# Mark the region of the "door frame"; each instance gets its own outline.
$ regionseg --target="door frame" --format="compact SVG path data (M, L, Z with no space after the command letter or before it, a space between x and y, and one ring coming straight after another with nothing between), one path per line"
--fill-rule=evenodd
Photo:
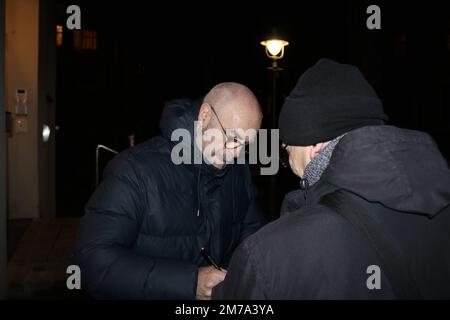
M0 299L7 299L7 226L6 183L6 149L5 110L5 98L4 94L5 90L5 80L4 76L5 72L5 47L4 42L5 30L5 0L0 0Z

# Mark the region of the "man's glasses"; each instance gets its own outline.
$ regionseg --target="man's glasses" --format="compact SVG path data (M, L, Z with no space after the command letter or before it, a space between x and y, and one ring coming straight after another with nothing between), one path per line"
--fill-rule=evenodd
M249 142L248 141L244 142L238 140L237 137L228 137L225 129L221 122L219 117L215 110L211 104L209 104L214 114L217 119L220 126L225 137L224 148L227 149L236 149L240 147L244 147L247 153L247 151Z

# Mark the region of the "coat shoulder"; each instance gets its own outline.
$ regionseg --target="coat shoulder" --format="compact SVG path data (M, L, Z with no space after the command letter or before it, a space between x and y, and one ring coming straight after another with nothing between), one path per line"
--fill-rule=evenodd
M316 205L306 205L297 210L283 214L280 218L268 224L263 228L249 240L260 246L269 246L280 242L293 241L297 243L300 241L300 248L302 243L309 242L329 233L332 229L334 235L341 236L348 234L349 228L351 227L345 219L332 210L324 206L315 204Z
M153 168L157 171L159 166L167 166L170 161L170 149L169 142L161 136L157 136L146 141L132 148L127 149L121 152L110 161L105 169L105 174L124 175L138 175L143 173L143 169L147 170Z
M266 288L268 298L304 299L327 298L349 298L355 296L364 297L368 294L364 279L367 267L376 261L376 257L357 230L347 221L329 208L319 205L311 205L286 214L277 220L267 225L246 240L236 255L247 255L249 259L240 259L241 264L251 263L260 283ZM237 269L244 270L248 267L241 266ZM341 288L334 291L335 285Z

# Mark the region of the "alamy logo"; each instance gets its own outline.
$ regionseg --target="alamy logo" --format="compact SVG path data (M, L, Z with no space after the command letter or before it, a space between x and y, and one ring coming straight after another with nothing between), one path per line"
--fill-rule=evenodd
M367 8L366 13L371 15L367 18L366 25L369 30L380 29L381 29L381 10L379 6L375 5L371 5Z
M66 285L69 290L77 289L81 289L81 271L79 266L75 265L69 265L67 268L66 273L71 275L67 278L66 283Z
M381 271L379 266L377 265L369 265L365 273L370 274L366 282L367 288L370 290L380 290L381 288Z
M68 14L72 14L67 18L66 23L66 25L69 30L73 30L75 29L80 30L81 28L81 10L79 6L75 5L71 5L67 7L66 12Z
M277 173L279 169L279 133L278 129L269 130L265 129L256 130L252 129L245 130L241 129L226 129L226 138L224 132L214 128L205 130L205 132L201 132L201 123L195 120L194 125L194 135L187 129L183 128L179 128L173 131L170 140L176 143L171 152L171 159L174 164L201 164L205 161L211 163L219 161L224 164L230 164L234 163L241 164L247 163L252 164L262 164L260 171L261 175L273 175ZM245 156L248 155L248 163ZM192 148L193 144L197 147ZM268 136L270 130L270 139Z

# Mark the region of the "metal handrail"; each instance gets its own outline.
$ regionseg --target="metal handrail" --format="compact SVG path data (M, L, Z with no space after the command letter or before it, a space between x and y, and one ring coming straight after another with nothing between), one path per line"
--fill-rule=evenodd
M99 182L99 151L100 149L104 149L114 154L118 154L119 152L115 150L105 146L101 144L98 144L96 147L96 187L98 186Z

